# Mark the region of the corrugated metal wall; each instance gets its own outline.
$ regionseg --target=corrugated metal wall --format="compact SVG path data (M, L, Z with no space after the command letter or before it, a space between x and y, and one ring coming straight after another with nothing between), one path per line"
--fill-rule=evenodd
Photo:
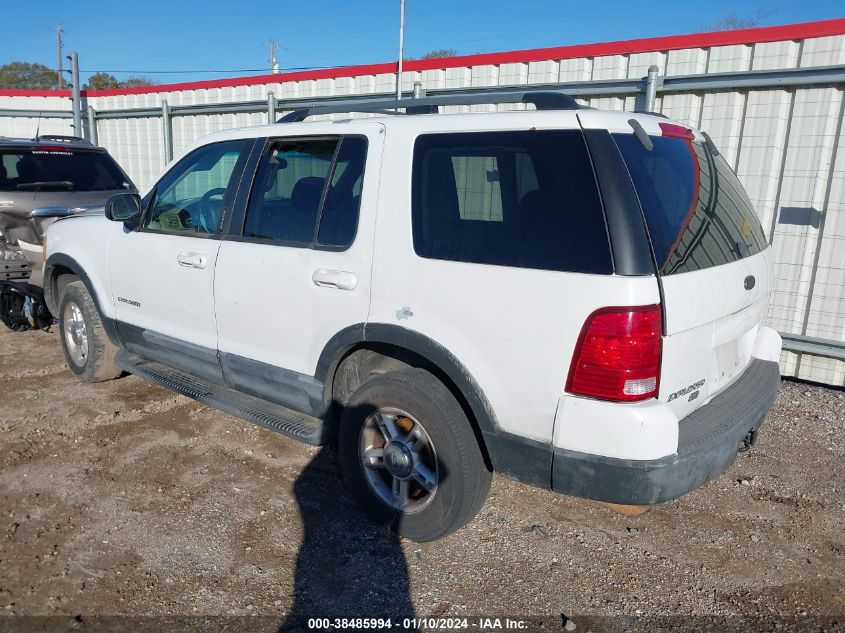
M32 138L38 130L40 134L72 134L72 121L68 118L55 118L50 116L51 111L61 111L65 113L70 111L71 103L69 98L31 96L4 96L0 95L0 108L27 110L34 112L43 111L43 116L36 116L8 117L0 118L0 136Z
M749 193L774 248L775 283L770 314L770 323L780 331L845 341L845 141L841 132L845 103L842 86L818 88L731 90L660 95L655 108L671 118L707 131L732 165ZM560 59L440 68L402 73L403 88L409 91L418 80L426 89L526 85L542 83L641 78L654 63L664 76L837 65L845 64L845 34L806 39ZM87 102L99 112L115 109L160 107L163 99L171 106L266 100L269 90L279 99L394 92L395 74L383 73L247 85L90 97ZM140 187L148 184L164 166L162 118L101 119L98 123L99 143L109 149ZM222 129L267 123L267 113L180 116L171 119L174 154L203 135ZM845 362L784 352L782 373L835 385L845 385ZM69 110L68 98L0 96L0 108L43 109L40 132L71 134L71 119L49 118L49 110ZM12 136L33 136L38 118L1 118L0 133ZM584 102L600 109L633 110L634 96L590 98ZM473 106L472 110L487 110L488 106Z

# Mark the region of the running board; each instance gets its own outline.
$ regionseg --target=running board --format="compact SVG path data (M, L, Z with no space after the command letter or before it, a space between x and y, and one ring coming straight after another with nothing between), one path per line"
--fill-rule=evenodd
M148 381L161 385L205 404L263 427L311 445L320 446L328 443L332 436L333 426L324 421L237 391L228 387L218 385L156 362L148 361L121 350L114 361L123 370L136 375Z

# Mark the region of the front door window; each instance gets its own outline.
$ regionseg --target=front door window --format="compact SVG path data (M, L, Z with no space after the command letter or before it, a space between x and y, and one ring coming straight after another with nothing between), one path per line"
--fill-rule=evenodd
M238 184L236 174L240 173L240 162L245 161L247 140L236 140L207 145L191 153L183 159L160 180L153 194L149 211L145 217L144 226L145 230L184 234L212 235L221 233L224 216L231 208Z

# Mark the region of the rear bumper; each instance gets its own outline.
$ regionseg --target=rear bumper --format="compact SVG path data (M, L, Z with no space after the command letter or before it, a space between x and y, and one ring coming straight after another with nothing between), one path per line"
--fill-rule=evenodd
M725 470L732 464L743 441L749 434L753 437L775 400L780 381L779 368L777 362L755 359L735 383L708 403L679 422L678 450L676 454L653 460L634 460L605 457L558 448L554 449L552 469L552 489L575 496L619 504L642 505L652 504L676 498L702 485Z

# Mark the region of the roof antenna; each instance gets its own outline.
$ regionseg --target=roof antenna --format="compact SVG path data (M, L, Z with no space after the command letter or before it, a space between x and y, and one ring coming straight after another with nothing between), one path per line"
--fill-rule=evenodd
M42 115L42 111L39 111L38 114L37 125L35 139L37 140L39 136L40 130L40 123Z

